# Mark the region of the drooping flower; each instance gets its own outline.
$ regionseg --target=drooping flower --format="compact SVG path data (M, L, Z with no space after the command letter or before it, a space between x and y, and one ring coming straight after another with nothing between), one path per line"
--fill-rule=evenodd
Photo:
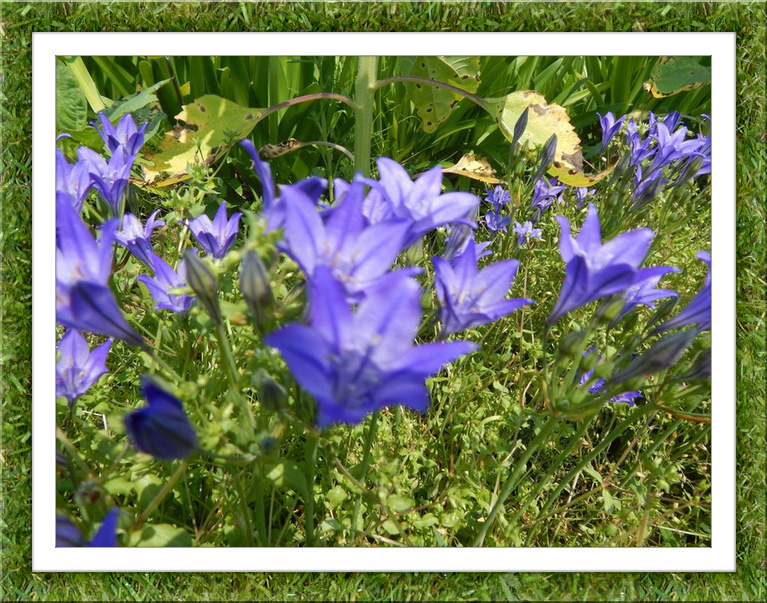
M346 193L333 209L324 223L314 203L297 188L282 188L281 195L285 208L284 242L280 246L297 262L310 280L319 266L327 266L332 270L334 277L342 283L349 297L353 298L363 294L370 285L387 272L405 244L412 222L405 219L395 220L391 219L367 226L362 210L364 187L362 179L355 179Z
M477 255L475 243L472 239L464 253L450 262L438 256L432 259L435 271L435 289L441 305L442 338L471 327L490 323L525 305L532 304L534 300L523 298L506 299L505 297L513 283L519 265L518 261L513 259L500 261L479 270L477 264Z
M607 147L610 141L620 130L626 117L625 115L620 118L616 121L612 112L607 112L605 116L597 113L602 131L602 143L600 152L603 152Z
M114 336L136 346L145 346L143 340L128 324L123 316L111 290L107 284L111 276L112 244L117 226L117 220L107 220L102 227L100 237L95 240L75 209L70 196L64 193L57 193L56 206L57 243L56 258L56 317L58 323L68 328Z
M101 130L95 122L90 122L90 125L96 129L110 152L114 153L120 150L128 156L136 156L143 145L144 141L144 136L148 123L143 124L141 128L137 129L134 119L131 114L127 113L120 118L116 127L111 122L103 113L99 112L98 117L102 126Z
M542 229L534 228L531 221L526 221L523 225L515 221L515 226L512 231L518 235L518 245L522 246L528 243L532 239L536 239L541 240Z
M142 392L149 405L127 415L124 420L127 435L130 441L137 450L151 455L161 460L174 460L186 458L198 449L198 441L196 433L186 414L180 401L146 376L142 377Z
M179 313L186 313L194 301L194 297L184 294L170 293L175 289L187 286L186 267L185 260L181 259L177 272L160 257L151 252L149 259L155 275L154 278L147 275L140 275L137 280L144 283L155 301L155 309L166 309Z
M135 160L135 155L128 155L120 151L113 153L108 162L101 155L86 147L79 147L78 152L79 160L87 163L89 172L95 188L109 207L113 217L120 217L121 201L126 187L129 181L131 169Z
M56 547L117 547L117 524L119 517L119 509L113 508L108 512L96 533L90 541L86 544L84 540L82 532L65 516L61 515L56 515Z
M81 396L104 374L108 371L105 362L113 339L109 339L95 348L91 352L84 337L76 329L70 329L61 339L58 346L60 357L56 365L56 396L66 398L70 406Z
M562 231L559 244L560 253L566 265L564 280L558 301L547 320L550 326L568 312L605 296L624 291L633 285L654 276L668 272L666 267L639 269L647 254L654 234L649 228L636 229L619 235L602 245L599 217L594 204L589 204L589 210L580 233L574 238L570 233L570 223L564 216L556 216Z
M439 226L458 222L468 223L465 217L481 201L474 194L462 192L441 193L442 171L441 166L436 166L422 174L413 182L404 168L392 159L382 157L377 160L379 175L379 181L365 179L365 182L374 188L388 201L392 218L410 220L410 227L403 246L408 247L417 242L423 235Z
M317 400L317 424L322 427L335 423L358 423L368 414L389 405L400 404L421 412L428 408L429 398L425 378L439 371L443 365L477 348L472 342L446 342L412 346L421 318L420 287L414 280L402 274L392 273L385 286L377 287L374 293L365 297L354 314L346 301L343 286L334 279L330 269L320 265L310 286L310 308L311 326L291 324L269 335L266 339L267 344L278 349L298 383Z
M709 252L702 251L695 255L699 259L707 264L708 268L708 272L703 285L699 291L681 311L674 317L658 326L654 332L659 333L692 325L696 325L697 333L711 328L711 257Z
M123 216L122 227L122 231L116 232L115 240L129 250L132 254L149 268L154 270L153 261L156 256L153 252L151 242L151 234L156 227L165 225L165 221L155 219L160 210L156 210L147 220L146 225L142 225L140 220L131 213L127 213Z
M235 213L227 220L225 200L220 206L212 222L204 213L196 218L187 221L186 225L191 231L198 242L207 253L218 259L223 258L226 254L236 238L240 219L242 215L239 211Z

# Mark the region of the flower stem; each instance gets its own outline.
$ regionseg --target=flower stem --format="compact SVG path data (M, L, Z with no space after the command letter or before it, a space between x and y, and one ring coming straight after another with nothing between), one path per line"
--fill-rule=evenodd
M305 472L306 477L307 493L305 504L305 542L307 547L312 547L314 543L314 490L315 472L319 439L319 432L310 428L307 434L306 447Z
M373 442L377 433L378 425L379 412L375 411L372 416L368 428L364 445L364 449L363 458L361 466L361 472L359 481L364 485L370 464L371 451ZM357 520L362 498L362 493L360 493L355 502L354 509L351 520L351 530L353 534L356 533L357 525Z
M144 524L151 514L175 486L186 470L189 464L189 460L184 460L179 465L176 470L170 478L140 515L133 526L132 531L136 531Z
M448 90L456 94L467 98L486 111L491 112L488 103L482 98L458 87L436 80L415 76L394 76L378 81L373 87L374 91L386 85L397 82L410 82L430 85Z
M530 444L523 455L519 459L516 463L513 470L481 528L479 532L470 545L476 547L482 546L484 540L487 533L499 511L503 508L504 504L516 485L521 475L525 469L528 461L537 450L543 445L559 423L559 421L556 417L550 416L538 434Z
M356 105L355 114L355 142L354 153L355 161L354 166L356 171L362 172L363 176L369 176L372 139L374 93L376 86L378 56L359 56L355 96Z

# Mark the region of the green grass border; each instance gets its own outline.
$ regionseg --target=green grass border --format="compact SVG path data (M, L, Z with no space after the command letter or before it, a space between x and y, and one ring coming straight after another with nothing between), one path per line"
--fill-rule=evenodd
M762 3L615 3L323 4L257 4L120 3L104 4L68 3L5 3L0 5L3 79L0 94L2 188L0 229L2 260L2 349L0 353L0 390L2 401L0 560L2 600L284 600L303 599L326 600L446 600L764 600L767 596L765 473L765 385L767 362L765 318L765 177L767 173L767 135L765 131L765 11ZM31 566L31 132L31 33L37 31L250 31L736 31L738 36L737 212L738 378L738 572L733 574L397 574L259 574L31 574Z

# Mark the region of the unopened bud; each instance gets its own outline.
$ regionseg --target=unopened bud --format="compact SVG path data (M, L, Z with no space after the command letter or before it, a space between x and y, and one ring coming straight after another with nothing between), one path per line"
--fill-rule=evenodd
M568 334L561 339L559 346L559 355L566 356L572 357L578 355L581 348L588 334L586 330L580 330Z
M253 386L258 390L259 398L263 407L267 410L274 412L281 412L287 408L287 394L284 388L271 377L267 372L262 369L258 369L252 379Z
M540 177L544 174L554 160L557 144L557 138L556 134L552 134L551 136L544 145L538 158L539 167L533 179L533 182L537 182Z
M257 325L261 328L263 326L266 313L272 304L273 300L270 282L266 268L258 254L250 249L245 255L242 261L240 279L240 289Z
M580 369L584 372L591 371L596 365L599 358L599 354L597 354L595 350L582 358L580 364Z
M606 324L613 320L618 316L626 302L622 297L602 304L598 307L596 314L597 319L603 324Z
M198 257L193 251L187 250L184 256L186 267L187 280L189 285L205 310L216 325L222 324L222 318L217 296L218 282L217 278L205 262Z
M678 303L678 297L672 297L658 305L653 315L647 323L645 329L648 330L653 326L661 322L671 313Z
M607 378L611 374L614 367L614 364L610 362L606 362L598 365L594 367L593 376L599 379Z
M528 120L529 107L526 107L516 122L513 132L513 136L511 144L511 148L513 149L520 139L522 135L526 129Z
M613 375L609 383L615 384L623 383L632 379L647 376L659 372L676 364L696 336L696 331L692 328L669 336L665 336L658 341L646 352L634 360L625 368Z

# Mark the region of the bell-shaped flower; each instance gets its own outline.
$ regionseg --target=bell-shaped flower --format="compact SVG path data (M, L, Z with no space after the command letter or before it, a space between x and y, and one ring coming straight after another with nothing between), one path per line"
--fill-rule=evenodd
M607 112L605 116L597 113L602 131L602 142L600 152L604 151L607 147L611 139L619 132L626 117L625 115L620 118L616 121L613 112Z
M223 258L226 254L236 238L240 220L242 213L236 212L227 221L226 204L222 202L212 222L207 215L203 214L185 223L191 231L198 242L207 253L218 259Z
M421 320L420 287L414 280L400 273L392 273L385 286L378 287L361 301L355 314L346 302L344 289L327 266L318 266L310 290L310 312L311 326L291 324L267 336L266 343L278 349L298 383L317 400L317 424L322 427L335 423L358 423L367 415L386 406L400 404L421 412L428 408L429 397L425 379L439 371L444 365L477 348L475 344L463 341L434 343L417 346L412 345Z
M61 339L58 346L59 358L56 365L56 396L66 398L70 407L81 396L104 374L108 372L105 362L113 339L109 339L95 348L91 352L84 337L76 329L70 329Z
M568 312L598 299L603 296L622 292L635 284L668 271L665 267L640 269L639 265L643 262L649 250L653 235L649 228L636 229L619 235L602 245L599 217L594 204L589 204L589 209L580 233L575 238L570 234L570 222L563 216L556 216L562 231L559 243L560 253L566 265L564 280L558 301L546 321L550 326Z
M659 170L673 162L680 159L685 159L693 154L704 145L704 141L698 138L692 139L687 139L687 127L681 126L672 133L664 122L657 122L655 126L655 134L652 136L657 142L655 155L647 171L648 175L652 174L655 170Z
M487 227L490 232L495 233L500 231L505 232L510 221L510 216L502 216L498 213L494 211L488 211L485 216L485 222Z
M68 162L61 150L56 148L56 191L65 193L71 196L75 208L78 213L80 212L84 201L93 183L89 170L89 163L86 161L79 161L73 165Z
M486 201L492 204L495 211L499 212L504 206L510 202L510 193L498 184L493 190L485 189L486 197Z
M86 147L79 147L78 152L79 160L87 163L89 172L95 188L110 208L113 217L119 217L122 197L129 181L131 168L136 157L119 151L113 153L108 162L101 155Z
M708 272L703 285L699 291L681 311L674 317L658 326L654 332L659 333L692 325L696 325L696 330L700 332L711 328L711 257L709 252L702 251L695 255L699 259L707 264L708 268Z
M147 275L141 275L136 279L145 284L155 302L155 309L167 309L173 312L186 313L194 301L194 297L181 293L175 293L171 291L187 286L186 267L184 259L179 264L178 271L176 271L160 257L151 252L149 258L155 274L154 278Z
M116 126L102 113L97 114L102 127L101 130L95 122L90 122L90 125L96 129L111 153L115 153L119 149L129 156L137 154L143 145L145 131L149 122L144 123L140 129L138 129L131 114L127 113L121 117Z
M160 210L157 210L148 218L145 227L137 217L130 213L126 213L123 217L122 224L122 230L116 233L115 237L116 241L129 250L132 254L149 268L154 270L153 261L156 256L153 251L151 243L151 234L156 227L165 225L164 220L157 220L156 217Z
M161 460L174 460L186 458L198 449L198 441L196 433L186 414L180 401L145 375L142 379L142 392L149 405L127 415L124 420L127 435L133 446L138 450Z
M616 317L613 322L616 323L634 309L640 305L645 305L654 310L656 300L672 297L679 297L676 291L668 289L657 289L660 279L666 274L672 272L681 272L678 268L672 267L663 267L666 273L658 273L628 288L622 297L625 301L625 303Z
M365 180L388 201L393 218L409 220L411 224L403 246L409 247L418 241L423 235L439 226L457 222L469 223L465 217L481 201L474 194L462 192L441 193L442 177L442 170L439 165L420 175L414 182L404 168L392 159L382 157L377 160L379 175L379 181Z
M107 220L102 227L100 237L96 241L73 206L70 196L63 193L57 193L56 206L57 243L56 258L56 321L65 327L117 337L135 346L145 346L143 339L127 324L107 283L111 277L112 245L118 220Z
M490 323L525 305L534 303L533 299L521 298L506 299L505 297L513 283L519 265L518 261L513 259L500 261L478 270L476 244L471 240L465 252L450 262L440 257L433 257L435 273L435 289L441 305L442 338L471 327Z
M541 211L545 210L557 199L561 200L561 194L566 190L567 186L557 184L558 180L555 178L550 181L543 177L536 180L533 191L533 196L531 202L531 208L537 209Z
M387 272L405 244L411 225L410 220L388 220L368 226L362 211L364 188L362 179L355 179L347 192L328 215L324 223L311 199L297 188L282 188L281 195L286 213L283 242L279 246L296 261L309 279L313 279L316 269L320 266L330 267L335 278L342 283L349 298L357 298L366 292L370 285Z

